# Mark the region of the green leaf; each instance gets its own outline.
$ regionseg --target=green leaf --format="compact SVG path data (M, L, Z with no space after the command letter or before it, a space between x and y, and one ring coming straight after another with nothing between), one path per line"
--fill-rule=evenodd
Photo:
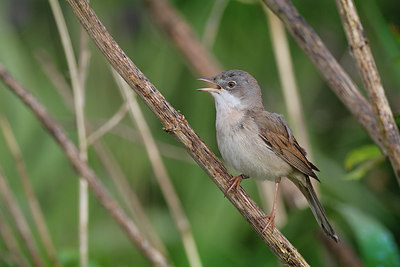
M389 266L391 267L400 266L400 257L399 250L392 234L387 228L378 221L355 208L348 206L341 206L340 211L348 223L355 234L355 238L360 249L363 260L366 266Z
M242 3L245 4L255 4L260 2L257 0L237 0L237 1Z
M376 166L380 164L384 159L384 157L383 156L379 156L368 160L367 161L360 164L354 169L351 171L347 173L346 178L350 180L358 180L362 178L370 171L376 168Z
M380 156L381 156L381 153L379 149L376 145L367 145L356 149L350 152L346 158L345 163L345 167L348 171L349 170L353 168L357 165Z

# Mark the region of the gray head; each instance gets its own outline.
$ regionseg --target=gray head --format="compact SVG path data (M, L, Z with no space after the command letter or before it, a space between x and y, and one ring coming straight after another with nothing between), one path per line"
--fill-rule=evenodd
M208 91L214 96L217 106L220 105L234 107L240 109L246 109L263 108L260 88L255 78L245 71L239 70L230 70L218 74L211 78L207 79L203 78L199 79L213 84L216 88L203 88L197 90L204 91Z

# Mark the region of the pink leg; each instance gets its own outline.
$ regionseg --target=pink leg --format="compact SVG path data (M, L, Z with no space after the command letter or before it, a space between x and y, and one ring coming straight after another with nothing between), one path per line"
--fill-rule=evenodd
M273 205L272 210L270 214L266 216L267 220L268 220L266 225L263 230L263 232L268 228L270 227L272 230L274 227L274 223L276 208L276 204L278 192L279 187L280 179L275 181L275 191Z

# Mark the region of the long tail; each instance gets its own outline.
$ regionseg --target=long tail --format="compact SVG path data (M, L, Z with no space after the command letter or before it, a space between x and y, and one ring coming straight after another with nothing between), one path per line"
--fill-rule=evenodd
M338 243L338 237L328 220L324 209L322 205L319 201L311 183L310 179L306 175L305 179L301 179L302 181L295 179L291 179L301 191L307 200L313 213L315 218L327 235L328 235ZM305 180L305 184L301 183Z

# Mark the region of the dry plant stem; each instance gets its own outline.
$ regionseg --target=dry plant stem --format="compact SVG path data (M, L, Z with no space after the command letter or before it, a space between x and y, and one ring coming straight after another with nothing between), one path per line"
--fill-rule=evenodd
M348 109L364 128L375 143L379 146L382 151L386 154L386 148L383 144L377 121L376 120L371 106L361 94L357 87L347 74L338 63L328 50L319 37L314 31L306 22L289 0L263 0L264 3L279 17L298 44L308 56L327 81L331 88Z
M89 146L99 139L104 135L110 131L123 119L125 115L128 110L128 105L124 104L123 104L117 112L105 123L98 129L89 135L87 139L87 145Z
M262 5L268 21L275 59L277 66L285 102L290 123L292 125L298 139L307 152L309 157L312 159L312 153L303 112L295 77L288 43L284 26L277 16L269 10L265 5L261 3ZM308 206L307 201L295 185L291 183L283 183L282 190L285 194L285 196L290 195L297 207L304 207ZM271 183L269 191L273 191L273 186ZM273 194L269 196L271 203L273 198ZM318 184L314 187L318 192Z
M395 173L399 184L400 184L400 138L398 129L393 117L393 115L384 91L376 65L370 48L368 39L366 37L354 4L353 0L336 0L336 1L348 41L350 45L351 53L361 74L364 85L367 90L374 113L379 126L379 130L383 138L383 142Z
M190 225L178 196L170 179L154 139L144 117L136 98L136 94L131 89L125 81L119 76L117 72L113 70L114 77L117 82L126 103L128 104L131 117L134 122L137 126L140 133L147 152L154 172L168 206L177 225L180 232L183 243L191 267L198 267L202 266L193 234Z
M213 46L216 38L219 26L221 20L225 10L229 2L229 0L216 0L213 6L208 19L205 25L205 29L203 35L202 41L204 45L207 49L212 49Z
M267 16L275 58L282 87L284 96L285 104L288 110L289 119L295 131L297 138L308 153L308 157L311 158L311 148L308 134L307 132L305 120L303 114L303 110L295 77L288 43L284 26L277 16L269 10L264 4L263 7Z
M158 141L157 145L160 149L161 154L166 157L186 163L191 164L195 164L197 165L195 161L189 155L185 153L186 151L182 148L177 146L162 142ZM122 124L118 124L115 128L111 129L110 133L116 135L125 139L130 142L141 145L143 145L141 138L139 134L136 130L129 126Z
M81 88L85 91L85 86L89 64L90 58L90 51L88 47L88 44L89 40L87 35L84 29L82 28L81 27L80 34L80 47L79 52L80 50L79 56L78 71L80 79ZM84 97L84 92L83 95Z
M198 74L202 77L211 77L222 71L221 68L213 57L200 42L191 28L175 9L171 6L168 0L143 0L152 16L153 19L179 49L179 50L189 63L188 65L192 68L194 72Z
M3 217L2 213L0 211L0 236L4 243L6 248L10 255L10 259L17 265L15 266L24 267L28 266L27 262L26 264L26 259L24 258L19 246L10 228L7 224Z
M43 69L46 75L50 80L60 95L64 99L67 109L74 110L74 105L70 87L66 81L63 75L59 72L57 68L50 58L46 51L42 50L35 54L35 55Z
M42 240L45 250L53 266L61 266L60 262L58 261L56 251L52 241L51 236L49 232L38 200L35 193L32 185L28 176L27 170L20 150L17 142L9 124L6 118L0 115L0 126L2 130L7 144L16 163L18 173L25 193L27 198L31 213L38 231L40 239Z
M84 83L86 70L80 69L84 73L79 76L78 68L69 35L61 9L57 0L49 0L56 22L60 35L62 43L66 56L68 67L71 77L74 99L74 103L78 135L80 158L87 162L87 154L86 147L87 149L84 116ZM79 181L79 240L80 262L80 267L86 267L88 263L88 223L89 219L88 186L87 181L81 177ZM81 67L86 69L88 62L88 56L85 52L81 61Z
M264 4L264 9L268 14L269 25L271 30L271 37L273 41L274 53L278 67L286 104L288 108L290 121L291 121L295 131L301 142L305 147L309 155L308 156L312 158L312 152L306 127L303 115L303 111L296 83L288 44L283 24L274 13L272 13ZM301 202L302 205L306 205L305 198L302 196L296 197L299 192L297 188L288 188L293 190L296 194L291 193L286 195L290 195L292 197L292 202L297 203ZM350 254L353 252L348 248L344 248L342 243L337 244L332 241L333 245L336 249L337 253ZM318 190L318 184L314 184L314 188ZM353 253L354 261L358 260ZM342 265L345 266L354 266L352 265ZM282 184L287 185L287 182ZM327 246L326 242L323 243Z
M231 176L219 160L200 139L190 126L183 116L172 107L160 93L126 55L106 30L86 1L72 0L67 0L75 14L92 39L110 63L145 102L163 124L165 131L170 133L186 148L188 152L212 179L215 184L224 192L229 188ZM262 232L265 225L265 214L241 187L240 190L230 193L226 195L227 199L233 204L254 229L261 238L270 248L277 257L284 263L291 266L309 266L300 254L280 232L278 229L269 230Z
M65 132L53 119L47 112L45 108L38 102L34 96L11 76L0 63L0 78L10 90L24 102L32 111L46 129L61 147L73 166L79 174L86 179L95 196L103 207L106 209L125 232L132 243L136 245L145 257L153 264L159 266L169 266L168 262L162 254L151 245L148 241L139 231L134 223L129 218L115 201L111 197L87 163L80 158L79 152L71 140L67 136Z
M115 185L123 201L126 206L132 217L137 223L139 228L150 240L163 254L167 254L167 251L165 247L155 231L142 206L137 196L133 190L132 191L128 180L122 171L117 161L112 155L112 153L105 144L100 141L98 141L93 144L93 146L99 158Z
M156 247L158 249L165 255L167 254L167 250L152 227L151 224L146 215L139 200L136 195L132 190L127 179L120 168L116 160L112 156L111 152L99 139L104 135L115 127L125 115L128 109L127 105L124 103L114 116L104 123L94 132L87 138L87 145L89 146L93 143L94 148L100 159L110 176L132 216L137 222L140 230L145 233ZM65 103L73 103L73 96L69 94L70 88L67 84L60 87L63 83L60 84L54 81L54 85ZM47 73L50 79L55 75L63 78L58 71L52 62L47 58L43 65L52 65L51 72ZM74 112L73 108L73 104L71 106L67 104L67 106L71 112Z
M21 210L20 209L14 196L6 181L5 177L0 169L0 193L8 209L12 216L15 223L16 227L21 235L22 238L31 258L32 262L35 267L44 266L40 255L35 243L33 236Z

